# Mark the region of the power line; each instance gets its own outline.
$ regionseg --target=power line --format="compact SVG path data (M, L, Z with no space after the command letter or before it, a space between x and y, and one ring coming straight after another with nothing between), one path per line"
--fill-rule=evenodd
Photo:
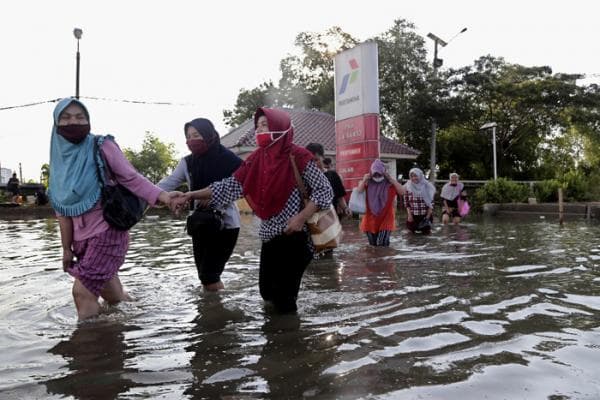
M0 107L0 111L6 110L13 109L28 107L43 104L57 102L62 99L58 98L57 99L47 100L35 102L19 105L12 106Z
M100 97L80 96L80 98L85 99L105 101L119 102L135 104L161 105L178 106L196 106L195 104L189 103L164 102L158 101L133 100L129 99L120 99Z
M178 106L196 106L195 104L189 103L183 103L160 101L147 101L143 100L121 99L99 97L85 96L79 96L83 99L117 102L133 104L155 105ZM57 102L61 100L61 98L55 98L57 99L46 100L24 104L0 107L0 111L22 108L34 106L49 103L53 103Z

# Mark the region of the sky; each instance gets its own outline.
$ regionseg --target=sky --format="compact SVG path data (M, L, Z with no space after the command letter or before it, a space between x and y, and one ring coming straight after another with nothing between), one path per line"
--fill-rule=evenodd
M403 18L415 24L417 33L425 37L429 31L447 41L464 27L468 29L439 51L439 57L444 59L444 67L462 67L487 54L504 57L506 61L528 66L549 65L554 72L600 74L599 44L600 26L596 21L600 6L590 1L522 0L488 1L476 0L430 1L378 0L228 1L136 1L91 1L3 1L0 6L0 108L71 96L75 94L75 58L77 42L72 33L74 27L83 29L81 47L80 96L152 102L170 102L176 105L131 104L120 102L82 99L89 110L93 134L113 134L121 147L140 151L145 132L151 131L166 143L174 143L179 157L186 155L183 124L199 116L211 119L222 136L228 130L223 121L223 109L232 109L241 88L250 89L269 79L276 83L280 77L279 61L287 55L295 53L294 38L303 31L322 32L333 26L338 26L360 40L366 40L389 29L395 19ZM39 179L41 166L49 160L49 143L54 102L34 106L0 111L0 167L18 171L20 162L24 180ZM433 52L432 40L426 39L430 60ZM600 83L600 77L592 77L581 83Z

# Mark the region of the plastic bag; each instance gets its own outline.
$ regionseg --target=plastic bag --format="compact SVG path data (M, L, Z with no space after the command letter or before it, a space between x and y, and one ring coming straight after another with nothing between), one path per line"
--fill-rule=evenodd
M359 192L357 188L353 188L349 201L349 205L348 205L350 209L353 213L364 214L366 213L366 190Z

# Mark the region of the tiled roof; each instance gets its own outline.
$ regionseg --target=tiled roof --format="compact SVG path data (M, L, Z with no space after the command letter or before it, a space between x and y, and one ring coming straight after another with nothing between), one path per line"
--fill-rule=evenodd
M335 120L334 116L328 113L317 111L294 109L284 109L290 114L294 128L294 143L303 147L312 142L321 143L324 147L326 152L331 153L335 153ZM254 137L254 127L252 119L249 119L238 127L233 129L221 138L221 144L228 148L239 147L256 147L256 143ZM418 156L421 152L406 145L385 137L381 135L380 140L380 152L383 154L391 154L409 156Z

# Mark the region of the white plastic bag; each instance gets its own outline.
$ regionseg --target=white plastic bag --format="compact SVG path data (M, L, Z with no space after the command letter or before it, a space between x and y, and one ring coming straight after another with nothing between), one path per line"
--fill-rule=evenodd
M357 188L353 188L349 201L349 208L353 213L364 214L366 213L366 190L359 192Z

